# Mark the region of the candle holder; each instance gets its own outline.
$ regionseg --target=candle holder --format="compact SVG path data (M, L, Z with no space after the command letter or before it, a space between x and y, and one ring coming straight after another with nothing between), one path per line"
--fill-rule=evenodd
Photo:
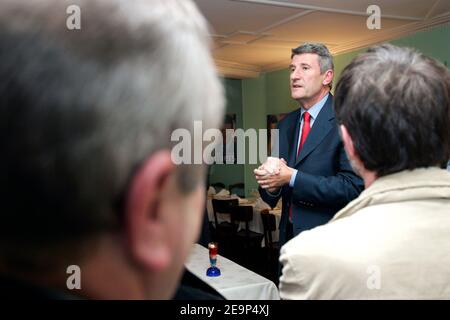
M216 266L217 260L218 248L218 244L215 242L211 242L209 243L208 244L209 254L210 266L207 270L206 275L210 277L216 277L221 275L220 269Z

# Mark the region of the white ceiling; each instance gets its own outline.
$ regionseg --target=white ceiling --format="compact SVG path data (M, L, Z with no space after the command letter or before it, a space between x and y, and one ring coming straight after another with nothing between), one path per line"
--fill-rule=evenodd
M252 0L194 0L209 22L213 39L213 53L220 73L224 76L238 78L256 77L262 72L266 72L286 68L289 63L291 49L304 42L324 42L334 55L366 47L372 44L397 38L431 27L450 22L450 0ZM366 23L369 15L367 9L369 5L378 5L381 10L381 29L370 30Z

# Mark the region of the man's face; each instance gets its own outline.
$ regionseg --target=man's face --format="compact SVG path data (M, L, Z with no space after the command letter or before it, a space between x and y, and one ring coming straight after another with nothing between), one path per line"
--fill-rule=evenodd
M322 74L320 71L319 58L317 54L310 53L306 53L293 56L290 66L291 97L299 102L307 101L314 98L320 94L324 87L323 83L325 79L326 73Z

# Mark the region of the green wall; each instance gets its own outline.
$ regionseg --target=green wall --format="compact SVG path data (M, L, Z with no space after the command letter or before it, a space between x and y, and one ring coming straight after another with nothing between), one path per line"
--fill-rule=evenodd
M290 112L297 107L296 102L291 99L289 85L289 73L288 68L281 70L263 74L257 78L240 80L228 79L224 80L227 96L227 112L237 114L237 127L246 130L250 128L266 129L267 115ZM390 42L395 45L413 47L425 54L439 60L448 66L450 59L450 25L443 25L429 30L413 34ZM247 196L251 190L258 187L253 175L253 170L257 165L245 165L216 165L212 166L211 182L222 182L227 185L237 182L245 182ZM366 48L334 56L335 71L334 84L335 84L345 66L356 56L366 50Z
M424 54L432 57L443 62L447 67L450 60L450 24L448 24L443 26L437 27L428 31L420 32L407 37L401 38L390 42L393 44L400 46L414 47Z
M251 128L260 129L266 129L267 99L265 94L268 89L265 74L255 79L248 79L242 80L243 108L244 130ZM259 188L253 174L253 170L259 166L258 164L253 165L251 164L245 164L244 175L245 191L248 196L253 190ZM247 159L246 163L248 163L248 143L246 143L246 147L245 154Z
M444 25L425 31L417 33L388 42L398 46L410 47L414 48L426 55L436 59L448 66L450 59L450 25ZM334 58L335 70L335 74L334 81L336 82L345 66L349 64L351 60L359 54L367 50L367 48L362 49L335 56Z
M286 69L281 70L272 72L266 74L267 90L266 94L267 104L267 114L272 114L285 113L289 112L293 110L298 106L295 100L291 99L290 93L289 72L287 66Z
M237 128L243 128L243 115L242 94L242 81L237 79L231 79L225 78L223 82L226 94L226 113L236 114L236 124ZM231 184L240 182L244 182L244 165L231 164L227 165L223 164L213 164L209 170L209 183L222 182L228 187Z

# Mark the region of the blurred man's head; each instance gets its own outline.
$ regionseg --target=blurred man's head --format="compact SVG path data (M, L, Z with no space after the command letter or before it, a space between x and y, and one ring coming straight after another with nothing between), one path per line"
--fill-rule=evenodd
M290 70L291 97L301 103L304 108L308 109L318 102L326 94L331 90L334 68L331 54L325 45L317 43L306 43L292 50Z
M186 0L57 0L31 1L5 0L0 3L0 145L2 152L0 163L4 172L1 179L0 272L44 284L65 285L67 265L75 264L81 267L82 294L96 298L135 297L168 298L173 293L189 249L198 235L204 203L203 166L185 165L175 167L171 160L171 132L179 127L192 130L194 120L202 120L204 129L218 127L223 115L222 90L210 56L206 23L192 3ZM69 30L66 25L68 5L78 5L81 11L81 30Z
M405 170L434 166L445 166L450 156L450 72L443 64L407 48L402 48L391 45L382 45L371 49L354 59L344 70L336 87L334 104L338 120L341 124L342 134L348 156L358 171L371 172L374 177L379 177Z

